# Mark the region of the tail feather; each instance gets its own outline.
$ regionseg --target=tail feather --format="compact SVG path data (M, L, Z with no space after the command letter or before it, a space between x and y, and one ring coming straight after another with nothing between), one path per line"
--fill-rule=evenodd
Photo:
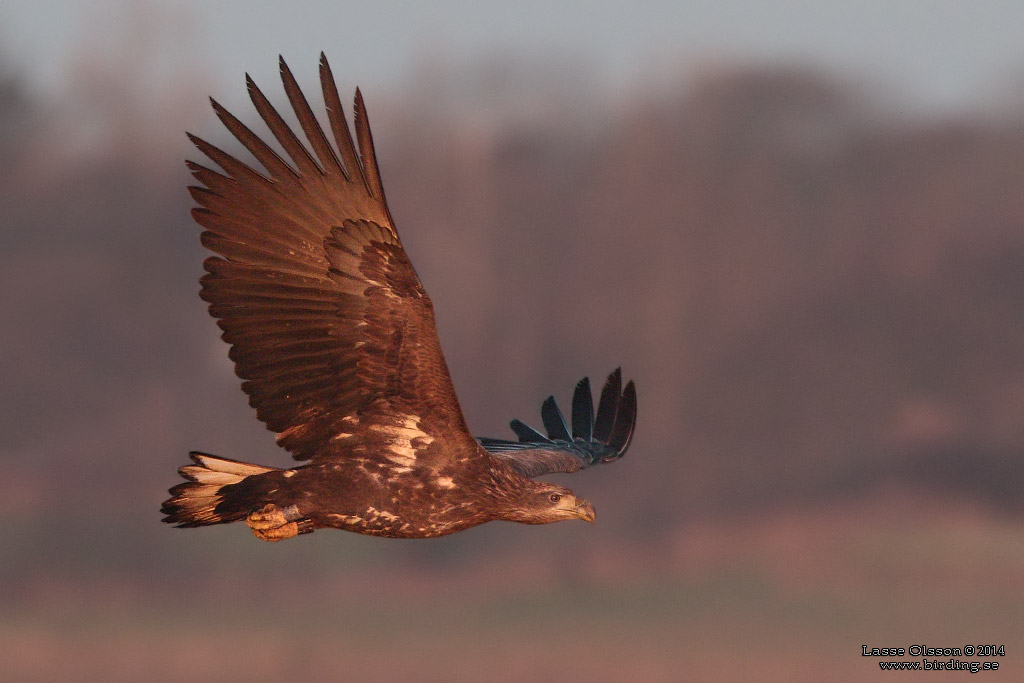
M262 466L191 451L190 457L195 464L181 467L178 471L187 481L172 487L169 492L172 496L162 504L161 511L165 516L162 521L181 527L192 527L236 521L244 518L249 511L246 506L233 505L230 493L226 488L242 483L249 477L279 470L275 468Z

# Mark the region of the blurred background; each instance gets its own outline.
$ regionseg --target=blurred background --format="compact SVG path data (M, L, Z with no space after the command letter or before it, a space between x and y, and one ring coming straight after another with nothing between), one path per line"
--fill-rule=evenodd
M404 3L205 4L7 0L0 9L0 671L10 681L553 680L736 681L894 680L860 646L1005 644L1001 681L1024 676L1024 493L1024 6L1017 2L892 2ZM358 83L366 96L391 209L409 253L434 301L449 366L474 433L510 439L509 418L539 425L539 403L552 392L565 406L580 376L598 383L618 364L639 385L639 428L627 459L559 480L596 503L599 523L534 527L497 523L432 541L389 541L330 531L267 545L239 525L184 531L161 525L158 507L190 448L284 467L289 461L247 405L214 323L197 295L203 252L189 214L186 129L239 153L208 107L208 94L264 134L245 92L245 71L283 108L276 58L281 52L319 111L316 71L319 51L326 51L346 99Z

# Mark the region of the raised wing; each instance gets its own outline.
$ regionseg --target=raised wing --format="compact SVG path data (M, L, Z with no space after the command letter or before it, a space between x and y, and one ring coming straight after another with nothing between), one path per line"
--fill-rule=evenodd
M520 441L480 438L479 442L494 456L510 465L524 476L532 477L555 472L572 472L596 464L616 460L624 455L629 446L635 429L637 410L635 384L630 380L623 391L621 384L621 369L616 369L608 378L603 388L595 417L589 378L584 378L577 384L573 397L571 418L572 434L553 396L543 402L541 413L547 437L515 418L510 424Z
M192 162L186 162L202 186L188 188L200 207L192 210L193 217L203 228L202 243L218 255L206 259L201 294L231 347L229 355L258 416L277 436L277 441L298 459L332 457L338 439L378 429L409 442L417 435L429 437L420 443L452 439L470 450L476 449L465 425L437 337L432 305L402 247L386 205L362 97L356 90L354 123L359 152L354 144L328 63L321 54L320 79L336 153L283 59L279 63L284 88L310 148L295 135L248 75L248 91L256 109L289 158L283 159L241 122L211 99L219 119L264 167L266 176L203 140L190 136L198 148L224 170L223 174Z

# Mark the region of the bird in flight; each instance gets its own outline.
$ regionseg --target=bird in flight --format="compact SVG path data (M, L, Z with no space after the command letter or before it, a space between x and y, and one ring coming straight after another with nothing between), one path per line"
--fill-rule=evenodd
M185 528L244 520L257 538L275 542L326 527L385 537L436 537L499 519L536 525L575 518L594 522L594 506L565 487L533 479L546 473L569 472L620 458L631 443L636 421L636 392L632 380L623 387L619 369L608 376L595 411L588 379L575 386L569 427L553 397L541 406L547 437L515 419L510 423L519 440L475 439L467 427L440 347L432 304L402 246L386 203L363 99L356 89L352 137L328 62L321 53L320 78L333 146L283 59L279 63L285 92L308 144L303 143L247 75L248 92L259 114L287 156L286 160L211 98L218 118L264 168L257 171L197 136L188 137L220 170L186 162L199 184L188 189L199 206L191 210L204 246L217 255L205 259L200 295L218 324L251 405L282 447L304 464L285 470L194 452L162 507L163 521Z

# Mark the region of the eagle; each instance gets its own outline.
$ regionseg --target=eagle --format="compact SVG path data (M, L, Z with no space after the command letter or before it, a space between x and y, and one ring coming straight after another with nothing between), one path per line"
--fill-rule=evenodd
M257 170L193 134L188 137L220 170L186 161L198 184L188 188L197 205L191 215L202 228L201 243L215 254L205 260L200 294L219 326L249 402L279 444L303 465L281 469L195 452L162 506L163 521L183 528L244 521L258 539L275 542L326 527L397 539L445 536L496 519L537 525L574 518L594 522L594 506L567 488L533 478L551 473L572 472L624 456L636 426L636 390L632 380L623 387L620 369L607 378L595 411L588 379L575 386L569 425L551 396L541 406L546 435L515 419L510 424L518 440L474 438L468 429L439 343L433 306L403 248L386 202L363 98L356 88L353 110L353 138L329 64L321 52L319 74L333 146L284 60L278 61L284 90L307 143L302 141L247 74L247 89L255 108L286 155L286 159L211 98L217 117L264 169Z

